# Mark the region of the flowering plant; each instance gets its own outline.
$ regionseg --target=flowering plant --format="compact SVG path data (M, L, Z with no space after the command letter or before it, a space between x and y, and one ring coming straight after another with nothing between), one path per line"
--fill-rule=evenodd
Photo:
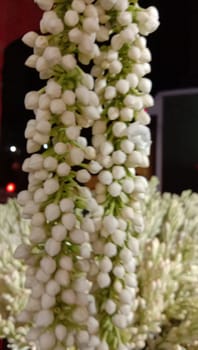
M19 261L14 258L14 252L17 246L21 243L27 243L29 234L29 223L25 220L21 218L21 210L16 201L10 199L7 204L1 204L0 207L0 338L7 338L10 344L10 348L14 350L19 350L33 349L32 345L27 343L26 336L28 329L27 325L20 324L17 319L18 315L24 307L28 299L29 291L25 287L25 266Z
M144 77L150 70L151 53L146 46L145 36L154 31L159 25L157 10L153 7L145 9L140 7L137 0L35 0L44 12L40 24L41 35L31 31L23 37L24 42L33 48L33 53L25 63L38 71L41 79L47 79L46 85L39 91L30 91L25 98L25 107L34 111L35 117L28 122L25 134L27 141L27 151L30 155L23 164L23 170L29 173L29 188L19 194L18 201L23 207L23 216L31 220L30 244L21 244L16 251L16 257L24 259L28 267L26 274L26 286L30 288L31 294L25 310L21 313L21 320L32 325L26 339L35 341L37 349L124 350L135 348L132 332L135 312L138 306L137 294L138 288L136 270L139 252L138 234L144 230L144 222L141 209L141 202L145 195L147 182L143 177L136 175L135 167L147 167L151 140L147 125L151 119L145 109L154 103L150 94L151 86L150 80ZM96 175L96 184L94 189L90 190L86 183ZM91 140L87 140L82 132L91 127ZM47 151L42 147L47 144Z
M139 287L138 296L139 300L134 327L137 339L143 339L146 343L146 349L151 350L193 350L197 349L198 343L198 291L197 287L198 281L198 219L197 215L198 205L198 194L190 191L185 191L180 195L165 193L162 196L156 189L155 180L153 180L150 185L147 199L144 207L145 215L145 230L140 240L140 251L138 269L138 283Z

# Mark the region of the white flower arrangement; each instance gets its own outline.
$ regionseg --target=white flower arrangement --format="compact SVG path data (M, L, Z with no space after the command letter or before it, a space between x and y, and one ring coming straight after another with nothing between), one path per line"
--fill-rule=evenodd
M198 343L198 314L197 310L198 302L198 291L197 287L198 279L198 219L197 215L198 207L198 194L190 191L185 191L180 195L165 193L162 196L156 189L156 180L153 179L150 186L146 203L144 207L145 215L145 230L140 240L139 258L138 271L137 270L139 288L138 295L139 300L136 312L136 320L133 331L136 342L140 341L145 344L145 349L152 350L193 350L197 349Z
M15 256L24 260L28 267L26 273L26 285L31 291L28 304L20 317L32 326L26 338L36 343L36 349L55 350L73 349L88 350L122 350L133 349L136 345L131 331L135 322L134 314L138 306L137 259L138 234L144 231L144 220L141 209L141 202L145 196L147 185L146 180L135 172L135 167L147 167L150 147L149 116L144 110L154 104L150 94L151 82L143 76L149 73L151 56L146 44L145 36L157 29L159 24L157 11L153 6L146 9L140 7L137 0L53 0L35 0L44 12L40 24L41 35L31 31L23 36L23 41L33 49L33 54L26 60L26 65L37 70L41 79L48 79L46 85L39 91L30 91L25 98L25 107L34 111L35 118L28 122L25 132L27 140L27 151L30 155L23 164L23 168L28 174L29 183L27 189L19 194L18 201L23 207L23 216L31 220L30 244L22 244L17 248ZM82 129L91 128L92 132L91 145L82 134ZM96 176L96 187L91 191L86 184L92 176ZM43 147L44 143L49 145L47 151ZM86 65L91 72L85 72Z
M33 344L27 342L26 337L29 327L20 322L18 316L25 306L28 300L29 292L25 287L25 272L26 268L24 264L14 258L14 252L17 246L23 242L27 244L29 235L29 224L27 220L21 219L21 208L17 205L16 200L11 199L5 204L1 204L0 207L0 338L7 338L9 342L9 347L14 350L21 350L34 349Z

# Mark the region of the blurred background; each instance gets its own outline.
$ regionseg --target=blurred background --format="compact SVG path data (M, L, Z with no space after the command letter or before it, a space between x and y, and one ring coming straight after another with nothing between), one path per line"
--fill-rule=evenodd
M197 0L191 0L187 3L183 0L168 1L152 0L141 0L140 4L144 7L155 5L159 10L161 24L159 30L148 37L148 45L152 53L152 72L149 77L153 80L153 88L152 93L155 98L155 107L150 110L152 118L151 127L153 144L152 144L151 167L143 173L148 177L155 174L160 176L161 190L179 193L183 190L188 188L198 192L198 139L197 135L198 129L198 46L197 42L198 4ZM27 184L26 175L21 170L21 164L26 156L24 130L28 119L32 117L31 111L25 111L23 100L26 92L39 88L45 83L39 80L38 75L35 71L24 66L25 59L31 54L31 50L21 42L21 36L29 30L38 30L41 12L32 0L2 0L0 6L0 138L0 201L3 202L9 196L15 196L18 191L25 188Z

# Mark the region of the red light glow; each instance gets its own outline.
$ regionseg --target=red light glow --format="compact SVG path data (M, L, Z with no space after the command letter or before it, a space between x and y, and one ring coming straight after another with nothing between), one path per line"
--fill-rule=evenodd
M16 188L16 187L15 183L8 183L6 186L6 192L11 193L15 192Z

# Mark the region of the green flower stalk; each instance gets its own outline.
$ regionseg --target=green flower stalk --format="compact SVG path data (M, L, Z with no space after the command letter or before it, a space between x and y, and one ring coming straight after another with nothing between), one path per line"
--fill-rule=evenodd
M147 47L146 36L154 31L159 25L158 11L153 7L142 9L137 1L119 0L35 0L44 12L40 24L40 33L30 32L23 37L23 41L33 49L33 54L25 61L28 66L37 70L41 79L47 79L46 83L40 91L31 91L25 97L25 108L34 111L35 118L28 122L25 132L27 140L27 151L30 155L23 164L23 170L29 174L28 188L19 194L18 201L23 207L23 216L31 220L30 244L23 244L16 249L16 256L24 260L28 267L26 274L26 285L32 292L21 318L32 326L26 339L35 342L36 348L42 350L125 350L134 348L131 332L135 320L134 315L138 305L137 297L138 287L136 270L138 259L138 237L145 227L140 203L144 200L147 185L146 179L136 174L136 167L148 167L151 140L148 126L150 118L145 109L154 104L150 93L152 85L150 80L144 77L150 72L151 54ZM94 190L89 189L88 184L93 177L97 178ZM91 129L91 140L87 139L84 135L87 129ZM47 151L42 145L48 145Z

